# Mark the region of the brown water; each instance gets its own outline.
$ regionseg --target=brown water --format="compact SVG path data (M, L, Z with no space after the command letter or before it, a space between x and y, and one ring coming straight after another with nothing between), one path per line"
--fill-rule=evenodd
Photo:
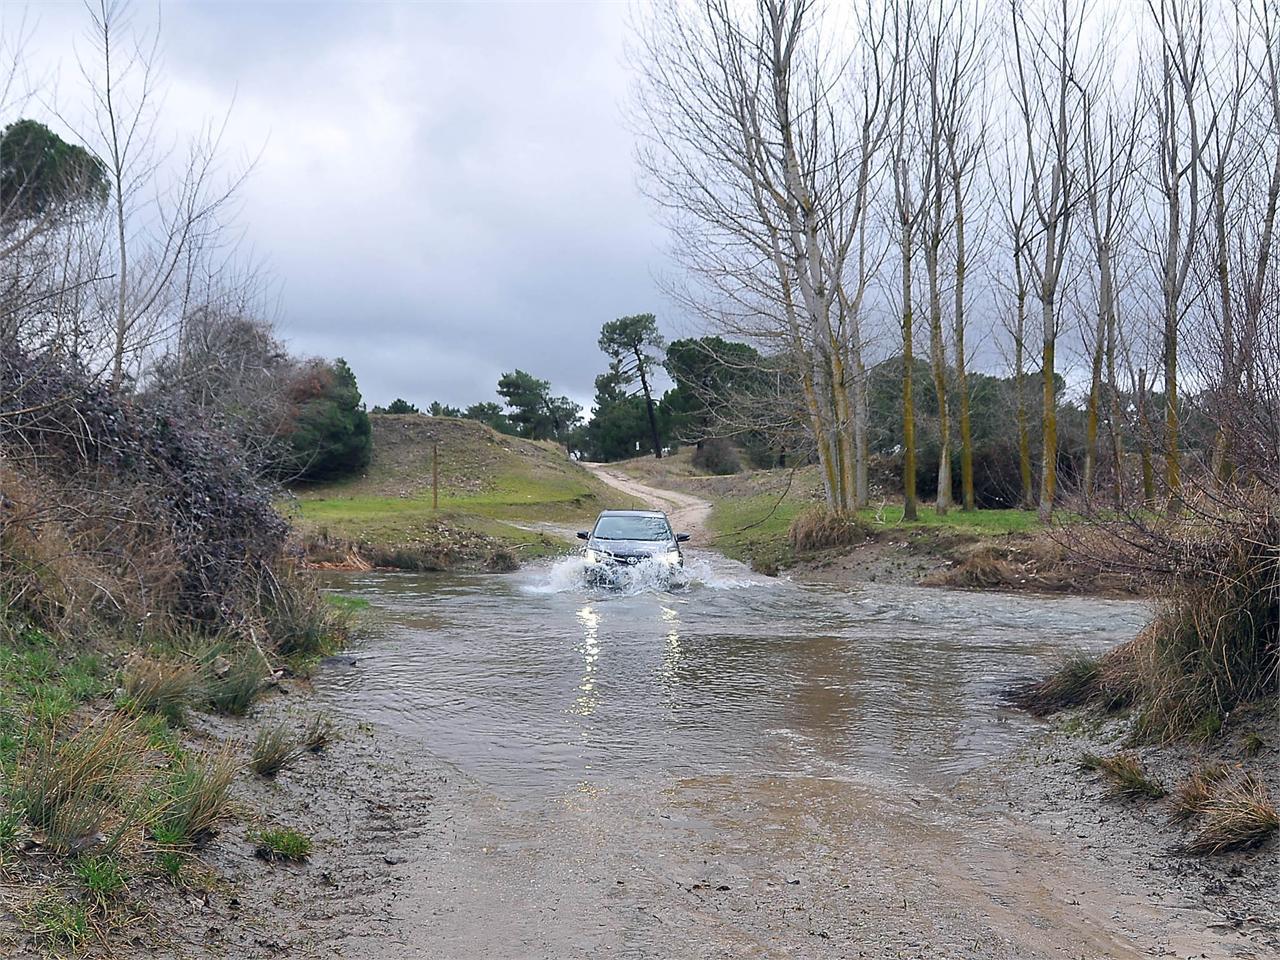
M1028 819L1003 768L1037 776L1015 753L1037 734L1035 721L1001 706L999 692L1014 679L1040 673L1070 649L1100 650L1133 635L1147 615L1137 602L976 594L873 584L842 589L763 578L720 556L694 553L684 582L672 587L643 570L622 591L588 588L577 560L533 565L511 576L364 574L335 577L334 588L369 600L375 610L351 653L356 662L323 669L316 684L335 712L389 733L418 760L395 760L405 783L433 769L432 814L396 851L403 881L387 911L352 924L341 946L347 956L373 958L595 958L856 957L1006 960L1041 958L1139 958L1170 949L1183 956L1233 956L1193 910L1168 911L1143 883L1066 841L1062 819ZM368 802L390 810L392 786L374 787Z
M321 679L337 707L419 740L503 796L521 798L559 793L580 783L754 772L904 782L926 789L945 789L954 777L1018 746L1032 721L1000 707L998 692L1016 678L1036 674L1070 648L1098 650L1134 634L1146 615L1139 604L1104 600L1031 598L864 584L844 592L755 576L740 565L710 554L689 560L688 584L671 589L642 576L623 591L585 587L576 560L528 567L513 576L360 574L343 581L343 592L369 599L378 612L373 632L355 647L356 666L327 671Z

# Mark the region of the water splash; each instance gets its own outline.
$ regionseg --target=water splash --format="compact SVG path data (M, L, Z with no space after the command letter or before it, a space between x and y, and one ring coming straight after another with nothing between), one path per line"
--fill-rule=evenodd
M520 588L528 594L579 593L624 596L632 596L648 593L680 592L699 588L721 590L750 589L774 582L751 573L745 566L718 557L713 561L703 556L687 557L684 567L674 567L658 559L615 568L606 581L594 576L590 566L581 555L561 559L548 566L529 567L530 579Z

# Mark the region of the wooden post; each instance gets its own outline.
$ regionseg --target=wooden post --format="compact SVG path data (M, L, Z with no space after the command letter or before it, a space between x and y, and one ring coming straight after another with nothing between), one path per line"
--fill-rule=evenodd
M433 502L433 511L438 509L438 441L433 441L432 470Z

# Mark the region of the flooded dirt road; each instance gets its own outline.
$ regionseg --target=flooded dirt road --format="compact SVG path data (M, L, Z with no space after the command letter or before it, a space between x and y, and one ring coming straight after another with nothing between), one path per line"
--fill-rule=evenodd
M531 567L509 577L364 573L334 581L344 592L369 599L378 612L349 665L328 668L316 679L320 694L337 714L389 731L402 746L448 768L453 791L435 823L397 856L403 883L388 913L352 927L345 948L349 957L525 957L1118 957L1235 955L1190 908L1155 901L1119 872L1067 849L1054 834L1021 821L1004 796L1000 770L1035 732L1032 720L1001 709L997 694L1011 679L1037 672L1067 648L1101 649L1133 634L1146 615L1140 604L1117 601L1012 597L873 585L842 591L761 578L722 557L694 553L686 585L674 590L642 577L620 592L584 587L577 560Z

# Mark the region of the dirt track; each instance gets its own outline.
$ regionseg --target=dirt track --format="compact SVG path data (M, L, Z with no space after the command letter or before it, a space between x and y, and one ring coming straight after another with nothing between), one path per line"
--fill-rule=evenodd
M710 502L689 494L657 488L625 475L603 464L583 462L583 466L603 482L626 494L644 502L654 509L662 510L668 514L673 527L679 531L697 535L705 533L707 519L712 507Z

